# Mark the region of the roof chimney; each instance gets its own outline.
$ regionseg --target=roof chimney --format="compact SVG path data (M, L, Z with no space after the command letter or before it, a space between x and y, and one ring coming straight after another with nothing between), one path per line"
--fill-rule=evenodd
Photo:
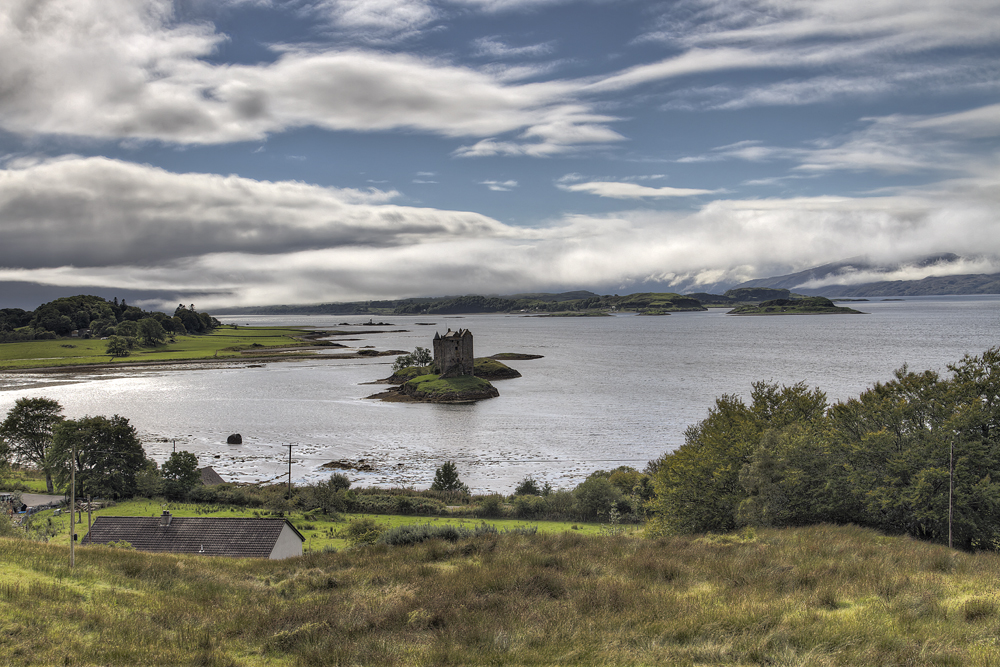
M170 525L172 518L172 516L168 510L164 510L160 518L160 527L166 527Z

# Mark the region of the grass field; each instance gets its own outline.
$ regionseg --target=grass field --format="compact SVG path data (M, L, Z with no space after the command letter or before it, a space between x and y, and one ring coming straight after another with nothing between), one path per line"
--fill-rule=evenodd
M23 369L71 365L148 362L179 361L218 358L237 358L258 350L265 351L269 348L296 347L309 345L296 338L314 333L308 330L288 328L221 327L206 335L184 335L176 337L176 341L152 348L135 348L127 358L111 358L105 351L108 342L95 339L66 339L4 343L0 344L0 370ZM291 354L309 354L304 352Z
M92 516L158 516L165 510L178 517L210 516L240 518L285 516L307 538L303 549L308 552L332 548L339 549L349 546L348 540L342 536L350 521L369 518L385 529L414 524L456 525L472 528L485 521L503 531L515 528L536 527L539 532L577 532L583 534L597 534L601 528L600 524L578 522L536 521L508 519L476 519L463 517L395 515L349 514L333 519L320 513L296 512L277 514L265 509L241 509L228 506L146 500L142 499L123 502L110 507L94 511ZM69 517L65 513L54 517L52 509L34 515L32 520L37 523L50 523L56 535L50 539L50 543L67 547L69 542ZM87 515L84 511L80 516L82 525L76 527L80 540L86 535ZM629 526L627 530L636 531L636 526Z
M0 537L0 665L556 665L928 665L1000 665L1000 600L996 591L1000 555L956 553L943 547L851 527L819 526L720 536L685 536L655 540L559 532L530 535L488 535L451 542L435 540L407 547L367 546L276 561L153 554L103 547L78 548L75 568L70 570L64 547Z

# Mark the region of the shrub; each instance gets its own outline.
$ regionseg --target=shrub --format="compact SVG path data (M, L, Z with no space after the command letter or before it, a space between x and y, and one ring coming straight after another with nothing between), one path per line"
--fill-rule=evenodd
M606 478L595 473L574 489L573 493L577 501L577 510L581 516L591 519L595 519L602 515L606 514L622 500L622 492Z
M476 509L476 515L481 517L494 518L503 516L504 512L504 506L503 497L499 495L490 495L482 498Z
M527 476L521 481L515 489L514 495L533 495L537 496L542 495L541 490L536 481L531 476Z
M344 530L345 537L352 545L356 546L364 544L372 544L376 542L383 533L384 526L376 523L375 520L369 517L352 519Z
M548 505L545 499L539 496L522 495L513 497L512 503L514 516L518 518L534 518L546 514L548 509Z

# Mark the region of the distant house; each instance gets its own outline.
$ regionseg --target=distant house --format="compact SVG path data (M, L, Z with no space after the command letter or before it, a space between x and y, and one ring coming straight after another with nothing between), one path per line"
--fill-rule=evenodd
M195 554L213 556L280 559L302 555L305 538L287 519L173 517L167 510L159 517L123 517L101 516L96 518L89 532L80 544L103 544L126 541L138 551Z
M212 486L226 483L225 480L211 467L205 467L197 469L200 475L201 483L206 486Z

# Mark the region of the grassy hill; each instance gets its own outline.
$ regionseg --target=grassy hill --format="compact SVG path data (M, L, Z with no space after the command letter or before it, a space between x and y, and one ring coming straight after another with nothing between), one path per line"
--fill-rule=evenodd
M434 540L408 547L367 546L275 562L151 554L103 547L78 548L76 569L70 569L65 547L0 538L0 665L297 665L330 664L428 665L432 664L911 665L995 665L1000 661L998 600L995 588L1000 562L998 554L967 554L904 538L888 537L860 528L819 526L724 536L688 536L654 540L616 535L586 536L572 532L529 535L488 535L451 542Z

